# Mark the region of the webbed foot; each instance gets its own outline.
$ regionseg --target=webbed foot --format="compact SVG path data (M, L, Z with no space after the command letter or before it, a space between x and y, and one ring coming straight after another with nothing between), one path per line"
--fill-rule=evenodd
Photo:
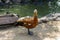
M33 32L28 29L28 33L29 35L33 35Z

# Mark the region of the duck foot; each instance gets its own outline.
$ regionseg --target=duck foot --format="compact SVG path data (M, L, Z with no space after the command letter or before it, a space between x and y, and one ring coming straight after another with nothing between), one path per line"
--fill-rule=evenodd
M33 32L28 29L28 35L33 35Z

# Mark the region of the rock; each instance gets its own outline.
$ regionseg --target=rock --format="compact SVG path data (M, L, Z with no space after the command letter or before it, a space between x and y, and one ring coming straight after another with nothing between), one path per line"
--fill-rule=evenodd
M37 24L46 23L49 21L60 21L60 13L51 14L51 13L43 17L39 18L38 19L38 20L39 23Z

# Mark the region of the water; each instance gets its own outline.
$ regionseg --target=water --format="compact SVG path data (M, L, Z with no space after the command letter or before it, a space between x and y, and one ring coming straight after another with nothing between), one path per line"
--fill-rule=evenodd
M45 16L43 15L49 14L49 8L47 4L41 6L39 5L35 6L37 5L33 5L29 4L30 5L26 4L28 5L14 5L10 6L9 10L7 7L1 8L0 9L1 11L0 12L1 14L7 11L11 12L12 13L13 12L19 14L21 16L28 16L26 15L32 16L33 14L34 9L37 9L38 11L38 17ZM2 10L3 9L5 10Z
M21 4L11 5L8 9L8 6L5 6L1 7L0 5L0 14L2 14L8 11L12 13L16 13L20 15L21 16L32 16L33 14L33 10L36 9L38 10L38 17L41 17L47 15L47 14L56 12L60 13L60 7L56 5L52 2L48 2L50 3L45 3L42 5L35 5L31 4L19 5ZM52 6L52 4L53 4L53 5ZM2 10L3 9L5 10Z

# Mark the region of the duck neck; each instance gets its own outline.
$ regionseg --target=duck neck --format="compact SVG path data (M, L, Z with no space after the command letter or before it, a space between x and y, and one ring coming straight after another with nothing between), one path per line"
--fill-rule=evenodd
M37 21L38 20L37 13L34 13L34 21Z

